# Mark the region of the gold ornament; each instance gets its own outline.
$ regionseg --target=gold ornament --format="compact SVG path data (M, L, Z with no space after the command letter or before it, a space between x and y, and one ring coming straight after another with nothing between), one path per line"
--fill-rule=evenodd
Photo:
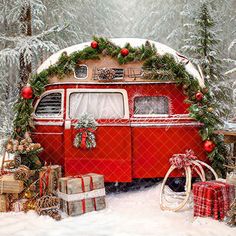
M209 111L207 112L213 112L214 110L214 108L210 107L209 106L207 110Z
M24 195L26 196L24 197L28 199L32 198L32 194L33 195L31 191L29 190L27 190Z

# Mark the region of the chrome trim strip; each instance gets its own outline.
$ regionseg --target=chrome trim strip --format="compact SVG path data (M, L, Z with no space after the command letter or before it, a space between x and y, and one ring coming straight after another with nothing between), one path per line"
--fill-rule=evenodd
M103 127L110 126L122 126L139 127L162 127L179 126L199 126L202 124L198 122L186 123L187 122L183 123L133 123L131 122L130 124L124 123L125 124L119 123L109 123L99 124L97 125L101 127L105 126Z
M137 123L138 124L133 123L133 125L131 122L131 127L163 127L178 126L199 126L202 124L198 122L193 122L191 123L152 123L154 124L150 123L143 123L145 124Z
M36 125L40 125L44 126L42 125L47 126L63 126L64 122L63 121L59 122L61 121L52 122L48 121L43 122L45 121L35 121L34 124Z
M48 133L40 132L34 132L31 134L36 135L63 135L63 132L58 133L52 132L46 132Z
M103 124L98 124L99 127L105 127L109 126L109 127L113 126L117 126L122 127L123 126L130 127L131 126L129 122L128 124L126 123L105 123Z

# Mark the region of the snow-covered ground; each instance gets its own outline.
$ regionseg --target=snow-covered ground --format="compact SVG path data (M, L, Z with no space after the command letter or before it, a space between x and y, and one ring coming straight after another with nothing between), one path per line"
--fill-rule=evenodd
M76 217L70 217L58 222L46 216L38 216L32 211L26 214L22 213L0 213L0 236L70 236L74 235L79 236L203 236L236 236L236 229L226 226L223 222L219 222L209 218L200 218L194 219L192 215L192 210L188 210L180 213L168 212L161 211L159 205L159 200L160 184L146 189L116 194L111 194L107 196L107 208L101 211L88 213L84 215Z

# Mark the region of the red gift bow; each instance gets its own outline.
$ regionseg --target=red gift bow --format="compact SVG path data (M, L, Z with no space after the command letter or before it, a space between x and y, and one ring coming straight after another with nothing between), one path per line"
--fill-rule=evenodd
M194 160L198 159L197 158L192 150L190 149L191 150L186 150L186 153L184 154L175 154L171 157L169 161L170 161L170 164L175 166L179 169L186 167L191 165L191 161Z
M80 146L82 149L86 149L87 148L86 144L86 140L88 136L88 135L87 131L88 132L94 133L95 131L94 129L90 128L80 128L79 131L79 133L82 133L81 139L81 143Z
M42 175L39 180L40 196L41 197L46 194L46 188L50 186L48 186L49 184L49 177L51 172L51 168L50 166L48 167L47 168Z

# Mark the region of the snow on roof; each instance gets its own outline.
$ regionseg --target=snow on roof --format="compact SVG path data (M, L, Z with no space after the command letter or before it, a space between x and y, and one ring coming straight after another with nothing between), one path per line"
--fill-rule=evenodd
M200 86L204 88L204 79L198 71L193 65L190 61L189 63L187 58L183 56L173 49L161 43L150 40L145 39L129 38L113 38L111 39L110 39L113 43L121 47L122 47L128 42L133 47L138 47L142 45L147 41L151 42L150 43L155 45L158 54L163 55L167 53L172 54L175 59L178 62L186 62L185 67L186 71L199 81ZM68 47L57 52L52 55L46 60L44 61L38 69L37 74L46 69L51 65L55 64L58 60L63 52L67 52L68 55L76 51L79 51L84 49L85 47L90 46L91 41L83 43L82 43Z

